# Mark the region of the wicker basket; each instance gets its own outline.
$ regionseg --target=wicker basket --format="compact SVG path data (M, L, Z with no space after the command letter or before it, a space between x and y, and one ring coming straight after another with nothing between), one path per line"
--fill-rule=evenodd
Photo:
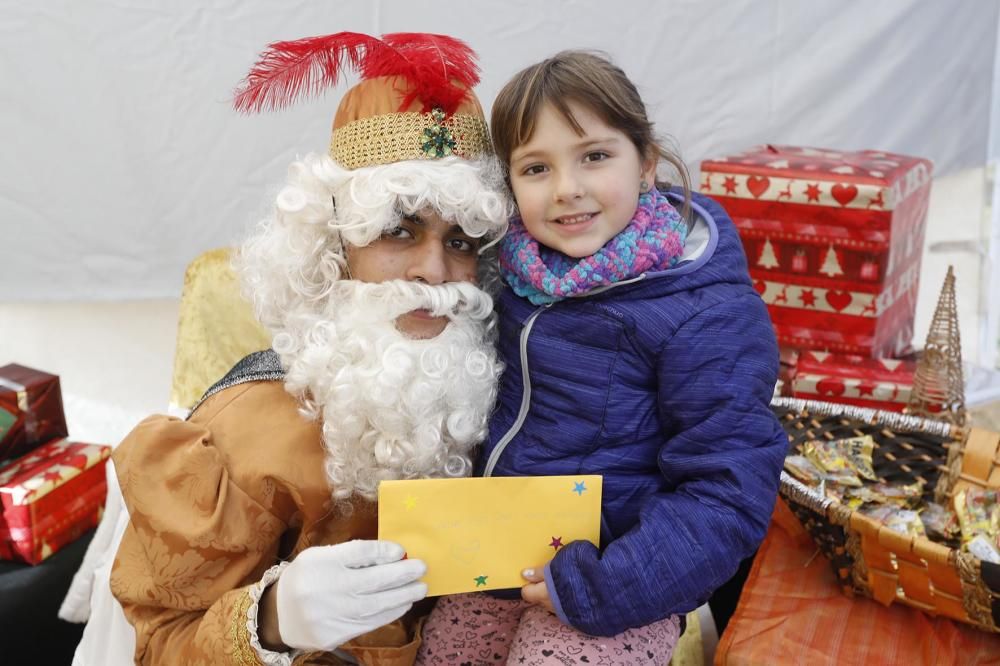
M805 485L783 472L779 491L830 562L845 593L866 595L888 606L894 601L971 624L986 631L1000 632L1000 565L984 562L970 554L924 538L898 533ZM787 431L792 449L811 439L836 439L870 434L876 443L873 459L876 475L885 482L904 485L923 479L926 499L947 503L955 492L969 486L1000 487L1000 434L977 429L965 430L945 422L827 402L776 398L771 405Z

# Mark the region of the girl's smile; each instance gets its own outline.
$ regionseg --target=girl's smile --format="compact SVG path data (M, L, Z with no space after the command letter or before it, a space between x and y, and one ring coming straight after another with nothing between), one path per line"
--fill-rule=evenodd
M553 221L566 226L576 226L592 220L598 213L583 213L574 215L563 216Z
M585 233L591 230L593 226L597 223L598 213L586 213L582 214L558 217L550 223L557 227L556 232L568 236L572 236Z

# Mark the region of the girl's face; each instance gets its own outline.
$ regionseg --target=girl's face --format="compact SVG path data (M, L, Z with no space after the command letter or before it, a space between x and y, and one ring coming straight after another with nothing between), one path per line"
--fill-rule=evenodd
M642 180L651 186L655 175L656 159L641 156L632 141L621 131L608 125L588 108L574 102L567 105L584 132L581 137L554 106L547 104L538 112L532 138L512 151L510 166L511 185L523 221L528 232L543 245L574 258L582 258L593 254L628 225L636 210Z

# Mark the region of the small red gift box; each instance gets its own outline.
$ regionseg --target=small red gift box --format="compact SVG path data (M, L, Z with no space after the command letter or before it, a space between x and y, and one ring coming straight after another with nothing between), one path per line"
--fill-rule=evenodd
M780 342L795 347L865 355L871 357L899 357L908 351L911 342L932 169L928 160L876 151L847 152L780 146L762 146L737 155L703 162L700 190L722 202L739 230L755 285L767 304Z
M792 384L792 395L796 398L842 403L884 410L902 412L909 400L917 361L909 359L873 359L856 355L833 354L824 352L804 351L799 355Z
M61 439L50 441L0 469L0 559L16 560L37 564L99 523L107 490L105 463L111 453L111 446L79 443Z
M16 458L50 439L64 437L68 434L63 408L60 385L58 376L15 364L0 367L0 461Z

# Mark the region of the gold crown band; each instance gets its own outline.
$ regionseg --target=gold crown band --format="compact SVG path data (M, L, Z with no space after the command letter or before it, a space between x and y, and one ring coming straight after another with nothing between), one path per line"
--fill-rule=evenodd
M432 159L454 155L468 159L493 152L486 124L482 117L466 114L456 114L446 117L439 109L425 113L412 112L383 114L353 121L335 130L331 136L330 154L333 159L348 169L392 163L405 160Z

